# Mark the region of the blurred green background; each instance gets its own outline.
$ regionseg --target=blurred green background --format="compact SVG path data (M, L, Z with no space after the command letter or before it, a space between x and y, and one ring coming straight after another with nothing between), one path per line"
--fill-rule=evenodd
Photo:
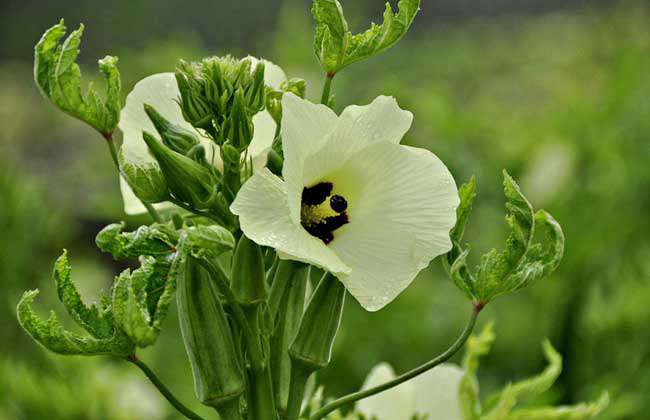
M542 369L541 339L548 336L565 357L565 371L545 402L570 403L593 398L606 388L614 400L602 419L647 419L650 408L650 96L650 6L649 2L423 0L422 11L408 36L388 53L346 69L334 81L337 109L351 103L366 104L379 94L395 95L401 106L414 112L415 120L405 142L431 149L448 164L459 184L476 173L480 191L467 234L476 254L503 243L506 235L500 170L507 167L534 204L551 212L561 223L568 238L564 262L552 277L490 305L480 321L495 320L498 341L479 371L483 393ZM94 247L94 236L103 225L125 218L114 171L104 143L89 127L60 113L40 97L31 77L32 49L43 31L63 16L71 27L81 21L87 25L81 57L87 80L98 77L94 61L106 54L118 55L126 94L136 81L152 73L172 70L178 60L227 53L262 56L282 66L290 77L306 78L311 99L319 98L322 79L311 49L312 28L308 0L253 1L189 0L182 2L144 0L111 2L59 0L44 2L3 0L0 30L0 299L0 419L169 419L177 417L140 374L122 363L102 358L67 358L48 355L18 328L13 309L23 289L40 287L39 308L58 308L50 275L52 263L63 247L70 248L74 279L90 301L122 268ZM366 313L350 298L331 367L320 376L330 396L357 389L371 366L384 360L400 371L416 365L445 348L456 336L469 314L468 305L435 262L393 303L378 313ZM193 399L191 380L175 317L171 315L157 345L142 355L186 402ZM382 15L382 0L347 1L342 2L353 28L359 30ZM127 219L134 226L147 220Z

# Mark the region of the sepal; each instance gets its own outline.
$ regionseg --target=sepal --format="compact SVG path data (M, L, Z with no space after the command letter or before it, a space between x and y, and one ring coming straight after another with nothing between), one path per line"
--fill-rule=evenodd
M121 149L118 156L121 175L138 198L143 201L149 203L157 203L167 201L170 196L166 181L159 165L155 162L145 165L141 165L131 162L124 158L123 152Z
M194 133L180 126L173 124L166 119L151 106L145 103L144 109L160 136L164 145L176 152L187 156L193 148L199 145L199 140Z
M190 158L174 151L168 148L148 132L143 132L143 138L147 145L151 153L157 161L165 178L167 184L172 194L179 200L198 209L203 209L209 207L209 201L215 195L217 186L217 180L214 172Z

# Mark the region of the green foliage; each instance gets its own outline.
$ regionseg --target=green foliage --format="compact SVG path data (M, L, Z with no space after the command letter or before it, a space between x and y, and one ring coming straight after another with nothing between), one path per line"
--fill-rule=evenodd
M481 411L481 407L477 374L479 363L479 358L485 355L489 352L495 337L491 322L482 331L479 335L472 335L466 343L464 356L462 366L465 372L458 389L462 415L465 420L474 420L479 418Z
M353 35L349 30L341 5L338 0L314 0L312 7L312 12L316 25L316 33L314 43L314 50L324 70L329 74L334 74L350 64L373 56L389 48L399 41L409 28L419 9L420 0L400 0L398 4L398 12L394 13L390 4L387 2L383 18L384 22L380 25L372 24L370 28L362 33Z
M173 251L178 241L178 234L173 228L166 224L153 224L149 226L141 226L133 232L123 232L126 225L122 222L108 225L97 234L95 241L98 248L105 252L112 254L116 260L120 260L128 258L136 258L142 255L149 256L162 257L170 255Z
M73 420L98 420L135 418L153 420L171 419L167 405L140 373L126 364L116 364L103 357L81 362L76 359L50 358L43 363L28 363L15 355L0 361L0 420L58 419ZM87 374L89 369L94 374Z
M552 273L557 267L563 255L564 249L564 236L560 226L549 213L542 210L535 213L532 206L523 194L514 180L504 171L504 189L508 214L506 220L511 229L504 249L500 252L494 249L483 255L475 273L469 271L466 260L470 249L463 249L460 244L475 196L475 177L461 187L459 193L461 201L457 211L457 223L451 233L453 248L445 257L445 263L450 275L458 287L472 300L481 304L486 304L499 295L518 290ZM534 242L536 224L547 231L547 246Z
M463 367L465 371L458 390L464 420L549 420L558 419L575 420L592 418L604 410L609 405L609 399L606 392L596 402L578 404L574 406L567 406L532 408L515 408L521 401L543 394L555 383L562 370L562 358L547 339L541 344L548 364L544 371L531 378L508 384L501 390L486 399L485 403L481 406L478 390L478 381L476 374L479 364L479 358L487 354L495 337L492 328L492 324L488 324L478 336L473 335L467 342L466 352L463 361Z
M121 84L120 77L117 67L117 58L108 56L99 61L99 68L105 79L107 87L105 100L101 99L90 84L85 95L81 88L81 72L76 60L79 53L79 47L84 28L83 24L68 36L62 44L61 41L66 33L66 28L62 19L58 24L47 30L35 47L34 78L42 93L64 112L87 123L105 136L111 135L118 123L121 106Z
M537 376L518 382L509 384L501 391L487 398L484 409L486 419L500 419L506 417L519 401L523 399L533 397L541 394L549 389L560 375L562 368L562 358L552 346L548 340L543 342L544 354L549 364L545 370Z
M185 250L194 258L201 260L212 261L216 261L219 256L226 252L234 250L235 244L235 240L231 232L219 225L200 225L189 227L184 230L185 246Z
M146 347L154 344L158 336L170 305L175 295L177 273L179 269L177 258L171 264L166 260L161 261L151 257L145 257L140 268L133 271L127 270L121 273L117 278L113 287L113 312L116 325L139 347Z
M20 324L37 342L52 352L71 355L95 355L108 354L125 357L131 354L134 349L134 345L125 335L122 331L115 327L109 300L101 298L99 305L86 306L81 300L78 292L70 279L70 268L65 251L55 264L54 275L60 299L67 311L78 324L88 332L91 336L83 336L64 329L57 319L53 311L46 322L35 314L31 306L38 290L25 292L17 307L17 313Z
M111 299L101 294L99 304L87 305L83 302L80 295L71 279L71 268L65 251L55 263L54 274L59 299L73 320L90 335L84 336L68 331L60 324L53 311L47 321L42 320L34 312L31 306L38 290L26 292L18 304L17 313L21 326L38 342L46 348L56 353L65 354L96 355L105 354L123 357L131 356L136 347L145 347L154 343L158 335L176 288L175 274L179 269L173 265L174 259L167 244L166 254L160 254L158 248L150 243L159 239L142 229L138 232L122 234L123 224L110 225L99 241L119 259L134 255L135 250L143 251L142 255L156 254L157 258L150 256L142 257L142 266L132 272L128 269L120 274L113 285Z

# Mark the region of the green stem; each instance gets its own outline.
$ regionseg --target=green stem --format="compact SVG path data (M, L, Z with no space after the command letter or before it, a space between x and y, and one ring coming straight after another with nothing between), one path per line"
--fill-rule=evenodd
M149 366L134 355L133 355L126 359L127 360L138 367L148 378L158 390L176 409L188 419L197 420L203 420L203 418L189 409L179 401L154 373Z
M323 104L327 105L329 101L331 88L332 81L335 75L335 73L327 73L325 83L323 87L323 89L321 99L321 104Z
M297 420L299 419L307 381L314 370L299 363L292 362L290 380L288 400L286 415L286 420Z
M123 176L123 174L119 164L119 161L117 151L114 140L113 141L112 133L108 133L103 135L108 145L111 157L120 176ZM154 221L158 223L164 222L159 214L151 204L140 200Z
M469 337L475 325L477 317L483 306L481 305L474 305L471 316L463 331L456 341L444 352L433 359L385 383L371 388L346 395L329 403L311 415L310 420L318 420L335 410L345 405L371 396L379 393L396 386L413 378L437 366L446 361L450 358L462 347Z

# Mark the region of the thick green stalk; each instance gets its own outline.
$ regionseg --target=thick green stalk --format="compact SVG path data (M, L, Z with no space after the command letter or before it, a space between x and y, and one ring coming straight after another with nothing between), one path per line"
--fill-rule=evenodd
M110 154L113 161L120 176L122 176L122 174L119 163L116 146L111 133L103 135L106 141L109 148ZM149 203L140 200L154 221L158 223L162 223L163 221L160 215L153 206Z
M174 407L178 411L188 419L197 420L203 420L202 417L192 411L180 402L155 374L149 367L148 365L134 355L126 359L127 361L137 366L148 378L158 390Z
M290 420L295 420L299 419L307 382L314 370L299 363L292 362L287 410L286 411L286 418Z
M326 272L315 290L303 315L296 336L289 348L289 355L291 359L291 375L287 411L287 420L298 420L307 380L312 373L329 365L331 358L332 349L341 321L344 305L346 290L342 283L331 274Z
M264 357L263 347L269 348L262 345L261 339L265 339L261 334L258 321L259 317L259 305L252 305L244 308L249 329L249 334L247 338L247 347L249 354L250 363L249 378L249 414L248 416L249 420L273 420L277 419L270 367L268 362L268 358Z
M332 81L335 75L335 73L327 73L325 82L322 93L321 100L321 104L323 104L328 105L330 97L330 94Z
M475 325L477 317L483 306L478 305L474 305L471 316L463 331L456 341L444 352L433 359L405 373L390 381L371 388L346 395L327 404L319 410L312 414L309 420L318 420L335 410L343 406L371 396L392 388L417 376L437 366L446 361L450 358L462 347L469 337Z

